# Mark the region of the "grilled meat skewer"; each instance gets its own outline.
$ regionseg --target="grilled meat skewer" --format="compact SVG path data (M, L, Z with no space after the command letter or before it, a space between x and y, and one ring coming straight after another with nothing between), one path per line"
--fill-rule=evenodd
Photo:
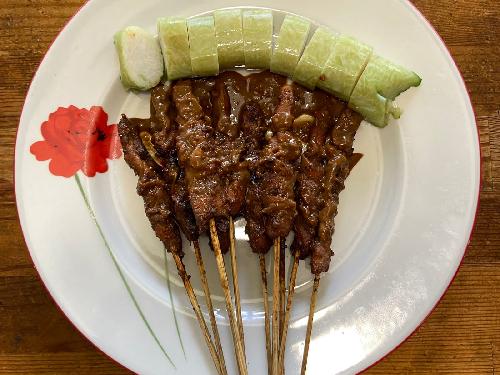
M362 120L361 117L346 107L336 125L331 132L324 148L327 158L322 185L322 197L325 206L319 211L317 228L315 238L310 247L311 271L314 275L314 280L309 313L301 371L301 375L305 375L316 299L321 273L328 271L331 257L333 253L330 248L334 229L334 219L336 215L340 192L344 189L344 183L349 174L351 165L350 160L353 156L352 144L354 140L354 136Z
M283 373L287 329L299 259L310 258L311 272L315 277L303 364L305 372L316 295L321 273L328 271L331 255L331 241L340 193L350 171L359 158L351 148L361 118L333 97L319 90L309 91L296 84L287 84L285 78L270 72L255 73L245 77L235 72L224 72L215 78L201 78L176 81L169 86L159 85L151 91L151 118L146 120L121 118L119 129L126 160L139 177L138 193L144 198L146 213L156 234L174 256L180 275L189 282L182 263L181 231L193 244L209 309L211 305L208 284L203 280L204 268L198 241L200 235L206 233L211 235L210 245L215 253L220 279L223 286L240 373L246 373L246 365L237 270L233 218L244 216L251 249L259 255L263 292L267 297L267 279L264 256L274 243L273 337L271 343L269 311L266 307L266 346L274 374ZM292 228L296 234L290 249L294 260L290 278L288 298L285 305L284 260L284 239ZM236 310L234 315L222 253L230 250ZM214 362L219 373L225 371L222 350L216 332L215 317L211 317L219 360Z
M137 186L138 193L144 200L146 214L149 219L157 237L162 241L167 251L171 252L177 267L178 273L182 280L189 298L218 373L224 375L215 347L212 341L195 295L182 261L183 254L180 233L174 218L170 196L170 185L167 181L174 176L173 171L168 169L164 159L157 158L153 159L141 139L141 133L151 126L151 120L129 119L123 114L118 126L120 138L122 145L126 162L134 171L139 178ZM151 139L146 136L147 141Z
M172 173L171 190L174 213L177 222L182 232L185 236L193 245L195 251L196 259L210 319L213 337L220 363L220 368L223 374L227 374L223 350L220 339L212 301L204 264L199 243L199 232L191 206L185 180L184 170L178 167L176 157L176 129L177 125L174 120L175 113L172 104L171 91L171 86L166 86L161 84L152 89L150 110L151 114L151 130L152 146L159 157L164 157L171 161L170 165L175 166L176 176Z
M212 105L210 100L203 102L203 99L212 98L212 93L203 92L203 97L198 97L195 93L197 85L187 80L174 83L172 95L177 113L176 121L180 125L176 140L179 164L185 172L186 184L196 222L202 232L210 229L211 243L216 257L221 284L225 295L226 305L232 331L236 357L240 374L247 374L243 337L243 327L241 317L241 308L239 304L239 291L237 286L236 263L232 226L225 231L224 225L230 222L231 218L239 213L243 204L248 178L248 173L240 161L243 146L238 136L237 122L233 123L228 119L225 92L224 87L214 87L218 96L213 109L218 117L214 123L207 113ZM238 316L235 317L228 287L227 275L221 249L219 235L222 239L227 233L229 237L229 246L232 257L233 280L238 304L237 308Z

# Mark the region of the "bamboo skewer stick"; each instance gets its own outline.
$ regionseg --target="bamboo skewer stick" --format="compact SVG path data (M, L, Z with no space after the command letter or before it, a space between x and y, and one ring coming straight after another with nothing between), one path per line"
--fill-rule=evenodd
M270 322L269 308L268 297L268 292L267 277L265 261L265 254L259 254L259 260L261 275L261 282L262 286L264 307L265 319L265 325L266 347L267 357L268 375L271 375L272 365L272 350Z
M280 257L279 282L280 286L279 303L279 348L281 347L281 342L283 335L284 326L285 320L285 292L286 288L285 273L285 249L286 251L285 239L280 239ZM280 375L284 375L284 367L281 367L279 363L279 349L278 350L278 367Z
M232 217L230 217L229 221L230 229L229 227L230 243L231 267L232 271L233 283L235 300L236 310L237 315L236 316L240 336L243 349L243 354L246 361L245 343L242 317L241 310L241 304L239 287L238 276L235 241L234 224Z
M292 303L293 301L297 273L299 262L299 255L296 251L293 256L293 264L290 276L289 287L285 312L284 322L283 326L283 330L281 338L279 354L279 367L284 374L284 361L286 342L287 335Z
M273 281L273 303L272 326L272 375L278 375L278 367L279 335L279 294L280 290L279 285L280 253L280 239L279 237L274 240L274 248Z
M196 239L193 243L195 251L196 260L198 265L202 286L205 295L205 299L207 306L210 318L212 331L215 344L216 348L219 358L221 370L223 375L227 375L227 371L222 346L220 341L220 337L218 329L217 323L214 312L212 300L205 269L199 243Z
M280 262L279 277L280 289L279 298L280 296L279 305L279 319L280 327L279 336L280 346L281 344L281 340L284 326L285 306L285 292L286 288L285 275L285 240L280 238Z
M186 272L184 264L182 260L178 254L172 253L172 255L177 267L178 273L184 284L186 292L192 306L201 329L208 348L213 361L217 370L218 374L224 375L215 347L213 343L205 321L192 286L190 282L189 277Z
M210 233L214 250L218 270L221 284L224 294L226 303L226 307L229 318L233 339L236 358L240 375L248 375L241 339L237 325L229 288L229 284L225 266L218 238L217 231L214 219L210 219Z
M306 333L305 343L301 371L301 375L305 375L306 371L307 362L310 342L315 307L318 288L319 287L320 277L319 275L315 275L311 297L309 315Z

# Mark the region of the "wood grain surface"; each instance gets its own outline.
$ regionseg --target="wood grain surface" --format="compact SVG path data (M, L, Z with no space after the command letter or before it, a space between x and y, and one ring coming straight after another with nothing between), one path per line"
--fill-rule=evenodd
M474 106L481 140L483 181L475 230L462 266L455 280L443 299L424 324L404 343L395 351L367 372L374 374L428 373L471 374L493 374L500 369L500 28L500 1L493 0L413 0L414 4L419 8L443 38L463 75ZM72 325L58 309L40 281L28 254L18 222L13 189L13 158L16 131L25 96L32 77L51 43L63 26L82 4L82 0L0 0L0 316L0 373L11 374L89 374L118 374L128 372L92 346Z

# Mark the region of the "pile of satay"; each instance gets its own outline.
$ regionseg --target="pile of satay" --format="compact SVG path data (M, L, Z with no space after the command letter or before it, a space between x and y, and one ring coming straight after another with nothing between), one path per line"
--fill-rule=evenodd
M215 256L231 329L239 373L248 374L238 279L237 252L234 231L234 221L242 217L246 222L245 230L252 250L259 258L265 315L265 333L269 375L284 374L285 347L299 261L307 259L314 279L301 372L305 374L317 292L321 274L328 270L332 254L331 244L340 193L344 187L344 182L360 155L353 153L352 143L362 118L332 95L319 90L309 91L279 75L265 71L244 76L234 71L227 71L216 77L187 79L159 85L152 89L150 119L127 118L124 114L118 126L126 162L138 176L137 193L144 198L145 211L154 231L174 260L218 373L226 375L227 371L203 260L203 256ZM206 322L183 262L182 235L193 245L209 315L211 331ZM268 290L265 254L272 249L272 294ZM285 251L291 251L293 261L288 285L285 280ZM207 237L213 254L202 254L199 241ZM293 232L293 239L288 250L284 240ZM228 274L232 278L234 302L231 293Z

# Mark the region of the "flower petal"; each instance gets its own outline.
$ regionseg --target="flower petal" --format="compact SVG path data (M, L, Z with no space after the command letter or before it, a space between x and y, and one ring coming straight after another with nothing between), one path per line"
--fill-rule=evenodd
M30 148L30 152L35 155L38 161L51 159L49 166L50 172L58 176L71 177L80 169L89 177L95 176L96 173L105 173L108 169L107 159L118 159L122 154L121 146L116 125L107 125L108 116L101 106L94 106L89 109L79 108L71 105L66 108L60 107L54 112L50 114L48 120L41 123L41 132L44 140L33 143Z
M33 143L30 148L30 152L35 156L38 161L44 161L52 158L54 154L54 152L53 148L48 142L44 141L38 141L34 143Z
M99 148L94 148L86 155L88 155L83 164L82 169L83 173L89 177L93 177L97 173L103 173L108 170L108 166L106 158L102 157L99 153Z
M82 167L82 163L74 162L67 160L64 156L59 154L52 158L49 164L49 170L53 175L65 177L70 177L74 176L77 171Z

